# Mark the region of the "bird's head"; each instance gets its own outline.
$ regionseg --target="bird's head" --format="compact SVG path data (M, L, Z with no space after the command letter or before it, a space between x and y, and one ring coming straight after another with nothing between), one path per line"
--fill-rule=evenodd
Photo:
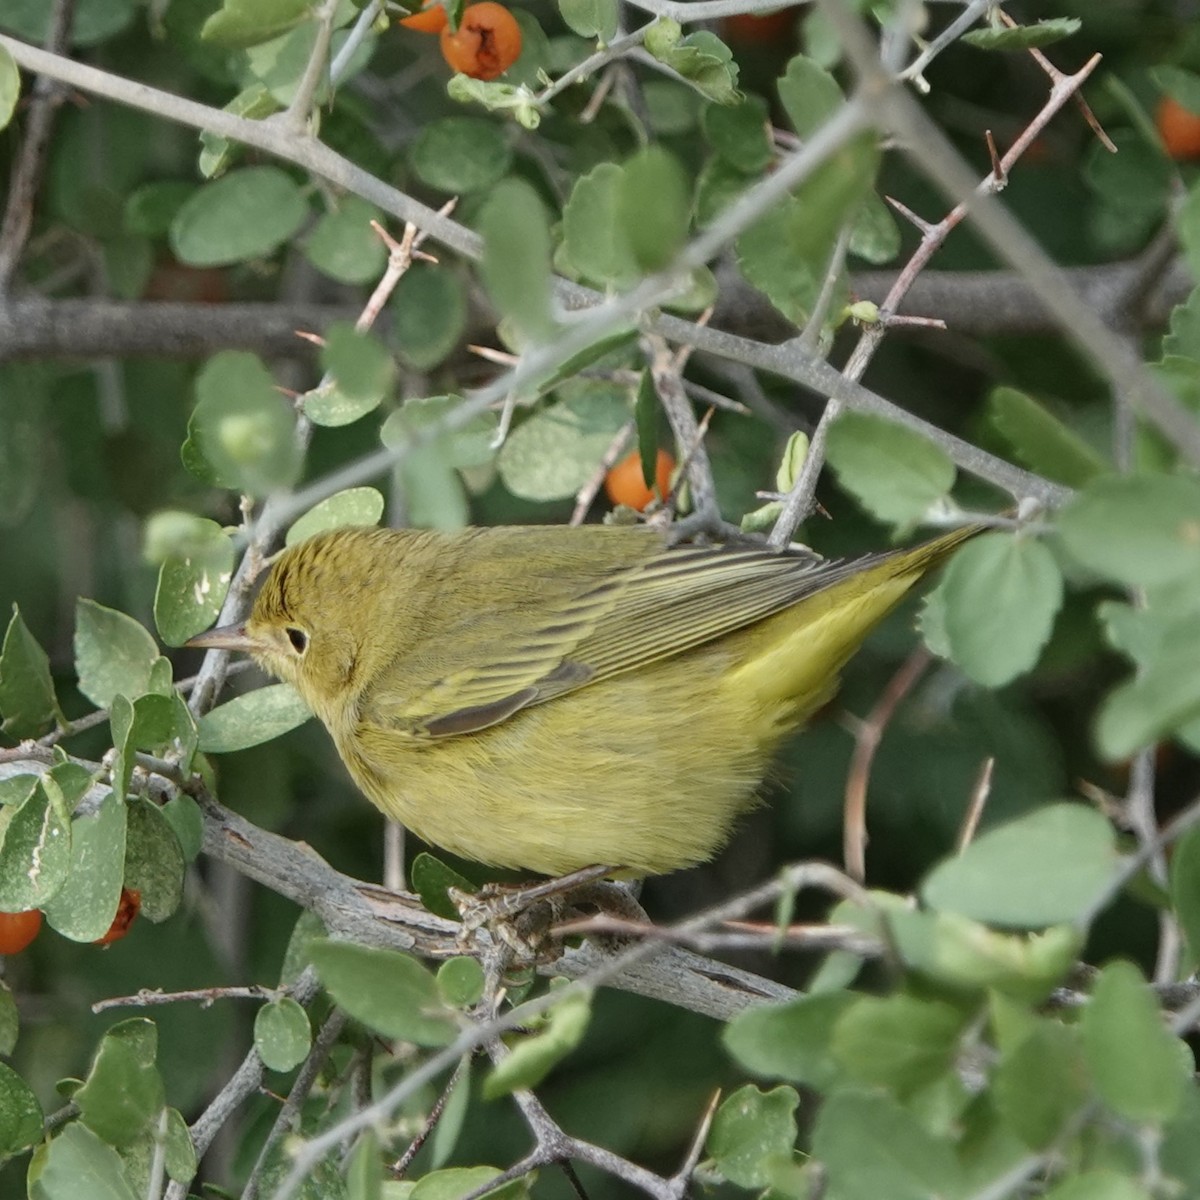
M195 648L239 650L248 653L267 671L296 688L316 714L331 725L352 701L361 685L359 669L371 630L371 556L369 547L354 536L355 530L340 530L331 534L319 535L284 551L273 565L244 623L215 628L186 642Z

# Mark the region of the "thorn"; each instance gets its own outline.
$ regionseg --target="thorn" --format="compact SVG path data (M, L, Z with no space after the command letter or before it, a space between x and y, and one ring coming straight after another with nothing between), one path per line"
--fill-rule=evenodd
M492 348L484 346L469 344L467 350L488 361L503 366L514 366L520 361L518 356Z
M992 130L988 128L985 132L985 137L992 165L992 175L995 182L997 191L1002 190L1008 182L1008 177L994 139Z
M313 332L297 330L293 332L297 337L323 348L326 344L326 339L322 336Z
M930 236L933 232L935 227L916 214L905 205L891 196L885 196L885 200L889 204L925 236Z

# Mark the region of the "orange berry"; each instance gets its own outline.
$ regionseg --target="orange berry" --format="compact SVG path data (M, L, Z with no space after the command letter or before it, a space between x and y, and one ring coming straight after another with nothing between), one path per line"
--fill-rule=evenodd
M106 946L126 936L130 927L140 911L141 900L140 891L123 887L117 911L108 931L100 938L95 941L96 945Z
M26 948L37 936L44 920L40 910L30 910L16 913L0 912L0 955L15 954Z
M605 480L606 493L613 504L621 504L642 512L656 496L656 492L645 486L640 455L636 449L614 466L607 474ZM674 458L664 450L659 450L656 457L655 476L658 497L663 498L667 495L675 462Z
M509 10L494 0L483 0L464 9L458 29L454 32L447 27L441 30L440 43L443 56L453 70L484 81L495 79L515 63L521 53L522 39L519 25Z
M1183 160L1200 158L1200 116L1186 108L1169 95L1165 95L1160 99L1155 116L1156 126L1170 157L1176 160Z
M439 33L448 25L448 16L445 7L437 0L427 0L420 12L398 19L397 24L422 33L435 34Z

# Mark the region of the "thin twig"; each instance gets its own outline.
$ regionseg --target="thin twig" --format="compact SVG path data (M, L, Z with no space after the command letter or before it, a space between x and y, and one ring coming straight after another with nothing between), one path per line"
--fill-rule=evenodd
M12 170L7 201L0 225L0 296L7 295L32 226L34 205L43 174L56 112L65 97L65 90L46 76L40 76L34 86L25 125L25 132ZM49 54L60 55L67 51L75 10L75 0L54 0L50 13L44 48Z
M140 989L137 993L103 999L92 1004L91 1011L96 1014L120 1007L150 1007L185 1002L198 1002L203 1010L219 1000L232 999L249 999L259 1001L271 1001L293 993L291 988L272 988L256 985L244 986L215 987L165 993L159 990Z
M989 756L984 760L971 795L970 801L956 841L956 850L960 855L971 842L974 837L991 791L992 780L995 763L995 757Z
M421 1129L413 1138L404 1152L388 1169L393 1179L403 1179L412 1162L437 1127L452 1093L460 1083L470 1061L469 1056L464 1056L459 1062L426 1117Z
M855 724L855 744L844 793L844 864L849 875L860 882L865 879L866 817L866 798L872 763L880 741L899 704L917 682L931 661L931 655L924 646L919 646L909 656L892 678L866 720Z
M301 1110L318 1078L321 1069L346 1024L347 1016L341 1009L334 1009L324 1021L276 1119L261 1148L257 1159L242 1193L241 1200L257 1200L263 1175L274 1149L298 1122Z

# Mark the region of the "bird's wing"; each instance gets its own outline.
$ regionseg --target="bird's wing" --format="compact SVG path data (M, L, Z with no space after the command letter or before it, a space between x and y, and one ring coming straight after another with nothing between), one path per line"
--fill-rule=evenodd
M415 665L410 657L393 664L360 701L362 719L422 738L441 738L474 732L499 723L521 710L593 682L668 658L752 624L863 568L870 559L838 564L753 549L682 547L658 551L632 566L619 567L601 581L553 601L544 621L511 630L511 638L482 648L472 639L467 662L450 645L437 647L437 671ZM436 680L414 689L415 680Z

